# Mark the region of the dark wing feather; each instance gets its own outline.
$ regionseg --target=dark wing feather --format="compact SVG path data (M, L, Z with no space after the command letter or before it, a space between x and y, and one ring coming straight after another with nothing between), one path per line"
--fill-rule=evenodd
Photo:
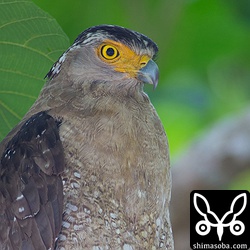
M37 249L54 249L56 238L60 231L62 222L63 196L63 190L62 181L60 175L64 168L64 156L62 144L59 135L59 125L61 124L45 112L40 112L32 117L23 124L21 128L9 142L0 160L0 249L28 249L32 250Z

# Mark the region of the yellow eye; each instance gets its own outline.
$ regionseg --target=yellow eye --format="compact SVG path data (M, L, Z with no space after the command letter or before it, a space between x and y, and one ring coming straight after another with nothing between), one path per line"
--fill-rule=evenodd
M101 54L104 58L108 60L112 60L118 57L119 56L119 52L118 51L114 46L110 45L105 45L103 46L102 46L101 50Z

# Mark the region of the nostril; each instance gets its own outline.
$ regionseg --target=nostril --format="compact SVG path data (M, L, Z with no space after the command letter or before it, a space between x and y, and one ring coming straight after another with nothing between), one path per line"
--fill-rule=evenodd
M148 62L141 62L140 64L141 68L145 67L147 63Z
M148 63L150 59L151 58L147 55L142 55L140 59L139 64L141 69L145 67Z

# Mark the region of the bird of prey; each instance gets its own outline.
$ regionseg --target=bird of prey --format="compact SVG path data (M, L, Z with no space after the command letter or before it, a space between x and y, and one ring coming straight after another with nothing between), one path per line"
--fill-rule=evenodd
M158 80L158 67L154 61L158 48L152 40L142 34L122 27L109 25L102 25L89 28L80 34L72 45L52 67L47 75L47 81L35 103L22 120L7 136L0 144L0 249L41 250L45 249L138 250L174 249L169 214L169 207L171 184L168 144L165 132L160 120L143 87L146 82L156 87Z

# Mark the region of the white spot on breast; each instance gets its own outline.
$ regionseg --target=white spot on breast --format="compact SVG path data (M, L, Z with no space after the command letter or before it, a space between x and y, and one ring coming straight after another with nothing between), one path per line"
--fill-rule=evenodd
M83 225L74 225L74 230L79 231L79 230L83 230Z
M114 213L110 213L110 217L114 219L118 218L116 217L118 216Z
M140 190L138 190L138 197L141 198L142 196L142 194Z
M159 227L161 225L161 221L160 218L157 218L156 223L157 226Z
M99 197L99 192L98 191L94 191L94 197L97 198Z
M87 217L89 218L84 219L87 221L85 222L90 224L91 222L91 218Z
M69 215L67 218L68 221L71 222L75 222L75 218L74 217Z
M132 246L128 244L124 244L123 246L123 250L133 250Z
M109 225L109 223L106 219L105 221L105 226L108 227Z
M111 226L114 228L118 227L117 226L115 222L111 222Z
M94 250L105 250L103 248L98 246L95 246L91 249Z
M64 222L63 220L62 225L64 228L69 228L70 227L70 223L65 221Z
M90 214L90 210L85 207L84 210L85 213Z
M144 191L138 190L138 197L141 198L145 198L146 196L146 192Z
M66 206L67 208L75 212L76 211L78 210L77 206L74 205L70 203L67 203Z
M80 187L80 185L78 183L74 182L72 182L71 185L71 187L76 189Z
M78 172L74 172L74 175L75 177L80 179L81 178L81 174Z
M58 238L59 241L66 241L66 236L62 234L60 234Z
M78 245L78 241L77 237L74 236L72 239L73 239L75 245Z
M148 236L146 231L142 231L141 233L142 237L146 239L147 237Z

